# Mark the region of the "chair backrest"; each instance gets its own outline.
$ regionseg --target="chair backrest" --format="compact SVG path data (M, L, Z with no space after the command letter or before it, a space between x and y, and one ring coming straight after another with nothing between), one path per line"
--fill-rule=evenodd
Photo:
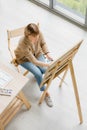
M14 51L17 46L19 38L24 35L24 28L26 27L22 27L17 29L11 30L7 30L8 42L8 48L10 52L12 59L12 61L15 57ZM16 43L15 44L15 42L16 42Z
M13 30L7 30L8 42L8 48L10 52L12 59L12 60L16 58L15 57L14 51L16 48L18 43L19 37L24 35L24 31L25 27L20 27L22 28L18 28ZM39 27L39 23L37 23L38 28ZM13 38L13 42L12 40ZM15 42L16 40L16 44Z
M73 58L77 52L80 46L83 41L82 39L81 41L68 51L58 59L51 64L46 71L42 82L40 86L41 87L42 86L50 80L53 75L53 79L61 73L68 65L69 61L73 59Z
M22 27L17 29L11 30L7 30L8 42L8 49L10 52L10 54L12 58L11 64L12 63L17 67L17 71L20 72L20 69L18 68L18 64L17 64L15 55L14 51L16 48L18 44L19 38L23 36L24 35L24 31L25 27ZM28 74L26 73L30 72L28 70L23 73L24 76Z

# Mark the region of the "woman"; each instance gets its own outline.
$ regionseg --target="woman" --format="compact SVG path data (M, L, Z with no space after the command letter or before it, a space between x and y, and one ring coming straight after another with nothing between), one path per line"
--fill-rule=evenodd
M47 60L52 60L52 58L50 57L48 49L43 37L38 27L39 26L33 23L28 24L25 28L24 33L24 37L20 39L18 46L15 51L16 59L17 59L17 63L19 64L31 72L35 77L38 84L39 86L42 81L42 77L46 70L46 69L50 64L45 61L45 56L49 59ZM52 107L53 106L52 101L48 92L47 91L45 98L45 100L48 106ZM45 86L42 86L40 90L43 91L45 90Z

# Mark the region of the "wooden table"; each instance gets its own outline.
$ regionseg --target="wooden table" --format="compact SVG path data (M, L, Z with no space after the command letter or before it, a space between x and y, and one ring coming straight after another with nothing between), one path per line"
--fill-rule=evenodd
M4 130L5 127L10 121L22 106L24 103L26 107L28 110L31 106L27 99L26 98L21 90L22 90L22 89L28 81L28 78L17 72L12 70L6 66L4 64L0 63L0 70L1 70L12 76L12 78L10 82L7 82L9 83L5 86L3 87L7 89L12 89L12 95L10 96L4 96L0 95L0 130Z

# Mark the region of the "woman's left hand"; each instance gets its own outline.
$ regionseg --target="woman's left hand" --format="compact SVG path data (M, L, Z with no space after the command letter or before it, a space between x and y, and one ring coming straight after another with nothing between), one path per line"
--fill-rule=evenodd
M53 61L53 59L49 53L46 55L46 56L48 60Z

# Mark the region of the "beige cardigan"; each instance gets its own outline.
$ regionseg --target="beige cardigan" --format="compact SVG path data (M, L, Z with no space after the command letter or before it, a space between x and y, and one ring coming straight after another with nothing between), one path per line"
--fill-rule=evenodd
M19 43L15 51L14 50L17 61L18 64L21 64L25 62L31 62L36 65L39 66L43 66L41 67L46 66L48 66L48 64L37 60L38 56L40 56L40 54L45 54L49 52L45 41L44 40L42 33L40 31L40 35L37 43L36 46L34 44L30 42L28 38L24 37L20 39Z

